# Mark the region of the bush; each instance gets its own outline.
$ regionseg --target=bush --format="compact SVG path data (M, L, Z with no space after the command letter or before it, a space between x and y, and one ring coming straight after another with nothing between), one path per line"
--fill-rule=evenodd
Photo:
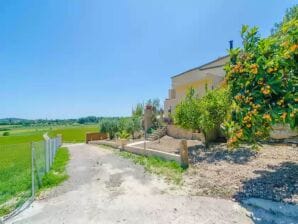
M9 136L10 134L10 132L6 131L4 133L3 131L3 136Z
M173 119L174 117L174 123L177 124L183 128L188 129L195 131L199 131L200 129L199 116L200 118L201 113L198 106L198 98L199 97L195 96L195 92L193 88L190 88L187 93L186 98L177 105L175 109Z
M293 128L297 127L298 121L298 108L297 104L298 100L298 93L297 89L298 83L297 77L298 65L297 61L298 59L298 16L281 24L272 36L262 39L258 34L258 30L256 27L249 29L248 26L243 26L241 34L243 41L243 49L238 48L230 51L230 62L225 66L226 74L226 79L231 91L235 106L230 120L226 126L228 130L230 138L228 142L230 146L236 146L242 142L249 142L255 145L261 140L268 137L273 124L278 123L288 123Z
M141 124L141 118L139 117L134 116L134 117L129 118L126 123L125 128L124 130L132 135L133 139L134 138L134 134L142 129Z
M186 129L190 129L194 131L198 130L202 131L207 141L207 134L215 130L218 130L221 124L223 123L229 109L230 103L229 95L227 90L223 89L218 89L207 92L207 94L200 99L194 95L194 89L190 89L186 97L176 108L174 115L174 119L175 123L182 127Z
M105 119L100 122L100 127L99 131L103 133L108 133L110 137L110 139L113 139L117 134L118 136L123 132L125 132L133 136L134 136L134 133L141 130L141 117L135 116L132 117L120 118L113 118Z
M120 139L129 139L130 135L127 131L124 130L118 133L120 134L118 135Z
M223 89L218 89L216 90L210 91L198 101L198 107L200 112L199 121L200 127L206 138L209 132L216 131L220 130L220 126L224 121L227 115L227 113L230 107L230 100L229 93L227 90Z
M105 119L100 122L100 126L99 131L102 133L108 133L111 140L112 139L116 136L116 134L119 130L119 121L115 119Z

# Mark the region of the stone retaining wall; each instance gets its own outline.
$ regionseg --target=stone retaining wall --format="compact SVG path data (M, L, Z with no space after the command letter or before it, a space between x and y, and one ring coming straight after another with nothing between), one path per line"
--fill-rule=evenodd
M204 139L204 137L202 133L193 133L193 132L179 127L175 125L168 125L167 128L167 135L172 137L180 139L195 140L199 140L203 141Z
M181 156L179 155L165 152L147 148L147 149L142 148L144 147L130 146L126 145L122 148L120 144L116 142L110 141L103 140L99 141L90 141L89 144L93 144L104 145L108 146L129 152L140 155L149 156L154 156L162 158L166 160L173 161L175 161L181 164Z
M277 124L273 126L273 130L271 131L270 136L273 139L280 140L285 139L296 138L294 137L298 138L298 130L292 130L288 124L287 125L281 124Z

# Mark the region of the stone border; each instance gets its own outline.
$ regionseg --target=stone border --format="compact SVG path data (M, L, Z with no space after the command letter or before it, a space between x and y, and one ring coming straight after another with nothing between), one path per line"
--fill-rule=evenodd
M296 220L298 220L298 205L296 204L288 204L281 202L276 202L274 201L257 198L250 198L243 201L242 202L245 208L249 210L250 215L249 216L255 221L267 223L296 223Z
M131 145L124 145L123 149L119 144L118 144L115 142L103 140L99 140L101 141L90 141L89 144L93 144L109 146L115 148L132 153L145 156L154 156L159 157L166 160L171 161L175 161L184 166L188 166L188 163L187 165L182 162L181 155L174 154L161 151L147 148L145 150L144 148Z

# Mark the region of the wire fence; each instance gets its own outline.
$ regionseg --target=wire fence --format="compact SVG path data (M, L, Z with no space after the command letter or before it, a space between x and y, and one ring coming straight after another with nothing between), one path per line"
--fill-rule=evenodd
M15 215L25 208L34 200L35 194L42 185L42 181L44 176L50 169L53 163L57 150L62 144L61 134L54 138L49 138L46 133L44 136L44 141L16 144L0 144L0 223L4 221L10 217Z

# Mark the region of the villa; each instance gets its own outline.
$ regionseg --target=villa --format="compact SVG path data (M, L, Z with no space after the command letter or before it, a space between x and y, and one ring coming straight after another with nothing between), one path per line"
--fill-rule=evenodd
M224 66L229 60L229 56L227 55L212 61L200 66L181 73L172 77L171 76L172 82L172 86L169 90L169 94L168 99L165 100L164 105L164 109L165 117L169 117L169 114L174 111L176 106L181 100L185 98L187 91L190 87L194 88L196 93L199 96L203 96L206 92L206 88L212 89L218 86L223 80L225 75Z

